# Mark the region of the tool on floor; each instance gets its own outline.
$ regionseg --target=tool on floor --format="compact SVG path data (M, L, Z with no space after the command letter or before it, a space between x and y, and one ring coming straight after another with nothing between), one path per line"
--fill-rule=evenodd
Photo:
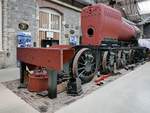
M109 74L102 75L95 80L96 85L102 85L104 80L111 76L113 74L111 73L107 73Z

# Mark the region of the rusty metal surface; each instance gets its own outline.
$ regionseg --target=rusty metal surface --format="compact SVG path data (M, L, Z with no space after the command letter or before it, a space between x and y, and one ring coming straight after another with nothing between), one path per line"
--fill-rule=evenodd
M39 66L45 67L49 69L53 69L58 71L63 69L63 64L67 62L73 58L74 54L74 49L73 49L69 46L53 46L55 47L45 48L17 48L17 59L20 61L25 63L34 65Z

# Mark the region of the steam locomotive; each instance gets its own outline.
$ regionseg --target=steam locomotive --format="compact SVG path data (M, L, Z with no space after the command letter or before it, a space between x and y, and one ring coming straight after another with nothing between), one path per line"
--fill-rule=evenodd
M71 67L72 73L72 74L74 78L79 77L83 83L89 82L93 77L96 74L113 72L117 69L125 67L127 65L139 62L145 58L146 54L146 49L138 46L138 45L137 41L140 35L140 30L134 25L129 24L128 22L124 20L120 12L117 10L106 5L102 4L95 4L97 5L93 5L85 7L82 11L81 16L81 24L83 37L80 45L74 47L76 51L76 55L75 55L70 67Z
M24 78L28 66L28 70L33 70L39 68L43 68L47 70L48 76L48 96L51 98L56 98L57 94L57 84L62 83L65 79L65 81L69 79L68 85L68 94L76 94L81 92L81 80L83 84L84 83L91 81L95 74L97 75L115 72L116 69L123 68L130 64L137 63L141 62L141 61L145 60L147 53L147 49L139 46L138 43L138 39L140 35L140 30L134 25L129 24L128 22L124 20L119 11L103 4L98 4L94 5L88 6L82 10L81 17L82 36L81 44L76 46L62 45L54 45L48 48L17 48L17 58L20 62L20 83L23 84L25 76ZM53 60L56 59L58 60Z

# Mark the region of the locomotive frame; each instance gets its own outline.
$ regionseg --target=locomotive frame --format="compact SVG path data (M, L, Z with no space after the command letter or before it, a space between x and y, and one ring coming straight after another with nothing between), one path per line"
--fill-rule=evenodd
M73 75L74 78L79 77L82 81L82 83L86 83L92 80L93 76L97 75L100 76L101 74L114 73L115 73L116 69L124 68L124 67L128 65L137 63L142 61L146 59L147 54L147 49L142 47L133 46L131 47L115 45L113 46L113 42L111 46L109 44L104 46L99 46L83 45L75 46L76 56L75 55L71 64L70 63L70 67L72 71L70 75ZM89 52L90 57L92 55L94 59L95 62L93 62L94 64L92 68L92 66L92 61L88 61L91 62L91 64L90 66L90 64L83 65L83 62L88 62L84 55L85 50L86 51L90 51ZM82 78L80 74L80 73L84 71L87 72L90 70L91 72L92 70L92 76L90 73L86 75L82 75ZM86 67L81 71L77 69L79 69L83 68L81 67ZM90 69L85 69L87 68L86 66L90 67ZM81 59L85 61L83 61L79 60ZM73 62L77 62L75 64ZM74 65L77 67L72 66ZM80 53L79 55L77 54ZM82 65L81 63L82 61ZM88 55L87 56L88 58ZM85 58L82 58L83 57Z

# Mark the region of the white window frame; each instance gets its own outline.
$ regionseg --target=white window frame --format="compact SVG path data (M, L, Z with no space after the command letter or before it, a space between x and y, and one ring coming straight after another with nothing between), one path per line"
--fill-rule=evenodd
M2 1L0 1L0 51L2 51Z
M60 14L57 12L51 9L43 8L41 8L40 11L44 12L49 14L49 29L39 28L39 31L46 31L55 32L59 33L59 44L61 44L61 19L62 20L61 14ZM59 16L60 17L60 21L59 19L60 22L59 21L60 24L59 26L60 28L59 30L52 30L50 26L51 26L51 14L54 14Z

